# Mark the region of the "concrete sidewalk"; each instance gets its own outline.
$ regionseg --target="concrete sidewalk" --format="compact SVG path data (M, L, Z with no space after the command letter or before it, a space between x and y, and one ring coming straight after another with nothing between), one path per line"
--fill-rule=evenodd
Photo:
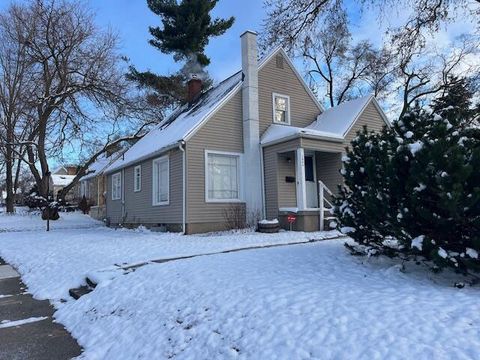
M31 295L27 293L18 273L0 258L0 359L44 360L70 359L81 354L81 349L77 343L65 329L60 324L54 323L52 318L54 310L48 300L41 301L33 299Z

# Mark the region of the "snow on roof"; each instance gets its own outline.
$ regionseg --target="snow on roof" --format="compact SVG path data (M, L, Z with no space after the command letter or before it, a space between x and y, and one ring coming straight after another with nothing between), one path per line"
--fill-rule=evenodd
M70 184L75 177L75 175L64 175L52 174L51 176L52 184L55 186L66 186Z
M338 136L344 137L346 133L371 100L374 99L373 95L369 95L363 97L342 103L339 105L328 109L318 116L316 121L311 124L307 128L314 130L323 131L335 134Z
M263 135L261 140L261 144L264 145L276 142L280 140L284 140L288 138L292 138L304 135L309 136L326 138L330 138L334 140L343 140L343 137L336 134L331 133L323 131L320 131L306 127L307 128L292 127L294 126L275 124L271 124L268 128Z
M114 154L114 155L108 157L106 156L102 156L98 158L97 159L94 163L89 166L87 171L89 173L80 179L80 181L84 181L95 177L103 173L103 172L107 166L117 159L119 155L118 154Z
M348 131L365 109L368 104L372 101L378 106L373 95L369 95L360 98L345 102L335 107L329 109L320 114L311 124L304 128L300 128L289 126L272 124L263 135L261 142L263 145L298 136L307 135L317 137L330 138L334 140L343 140ZM388 121L383 113L381 109L379 109L381 115L385 122L389 125Z
M196 129L227 97L235 91L242 81L242 72L239 71L200 96L198 100L194 103L181 106L160 123L128 150L118 159L105 169L105 172L110 172L121 168L167 149L181 141L186 139L190 133Z

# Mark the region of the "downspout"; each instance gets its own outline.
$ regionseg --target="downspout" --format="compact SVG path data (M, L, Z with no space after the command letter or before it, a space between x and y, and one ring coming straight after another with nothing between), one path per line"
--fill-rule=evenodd
M121 174L122 174L121 178L122 194L122 222L125 222L126 213L125 210L125 168L123 168Z
M100 176L98 176L96 177L97 187L97 202L96 204L98 208L100 205Z
M179 148L181 152L182 150L182 174L183 172L182 181L182 231L184 236L186 233L186 158L185 143L183 140L179 142Z

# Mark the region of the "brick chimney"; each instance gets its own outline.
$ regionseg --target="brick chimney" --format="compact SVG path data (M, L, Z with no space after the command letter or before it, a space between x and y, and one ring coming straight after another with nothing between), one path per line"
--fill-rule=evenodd
M192 75L191 79L187 82L187 102L190 103L194 102L198 97L201 93L202 87L202 80L196 75Z

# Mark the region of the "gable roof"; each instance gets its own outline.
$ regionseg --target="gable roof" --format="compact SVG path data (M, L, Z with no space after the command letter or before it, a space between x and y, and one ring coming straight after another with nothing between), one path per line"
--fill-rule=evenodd
M105 173L109 173L166 151L174 147L178 146L179 142L188 140L213 114L241 88L241 84L243 80L242 71L239 71L202 95L199 98L195 103L184 105L178 108L164 120L153 129L115 161L104 170ZM323 107L305 82L288 55L282 47L276 47L269 54L259 61L258 66L259 72L276 54L281 53L301 83L320 111L324 111Z
M282 54L285 59L296 76L305 89L307 93L321 112L325 111L325 109L314 94L301 75L285 50L281 46L277 46L279 47L274 48L271 52L259 61L258 68L259 71L275 56L279 53Z
M111 172L119 169L131 164L148 158L161 153L171 148L178 146L179 142L187 140L191 134L221 106L225 102L240 88L242 81L242 72L240 71L220 83L215 87L204 93L192 104L186 104L178 108L159 124L154 127L154 128L109 166L105 170L105 172Z
M328 109L318 116L317 119L305 128L300 128L284 125L271 124L262 137L261 142L264 146L298 137L312 137L334 141L342 141L369 104L373 103L376 107L385 123L389 127L391 126L382 109L373 95L369 95L360 98L345 102L335 107Z
M123 152L123 150L106 157L105 155L98 157L96 161L89 166L87 170L88 173L82 177L79 181L83 181L91 179L96 177L102 174L105 170L111 163L119 158Z
M52 174L51 177L52 184L55 186L66 186L70 184L73 180L75 177L75 175L68 175L56 174Z
M381 108L373 95L370 95L342 103L339 105L328 109L318 116L316 120L306 128L332 133L333 133L339 136L345 137L354 124L369 104L373 102L387 126L391 126Z

